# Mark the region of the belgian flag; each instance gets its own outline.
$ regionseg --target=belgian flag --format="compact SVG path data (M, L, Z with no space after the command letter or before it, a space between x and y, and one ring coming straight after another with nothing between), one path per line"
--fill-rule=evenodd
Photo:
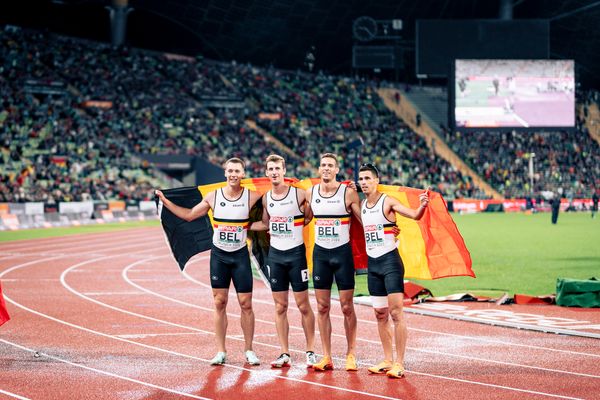
M423 279L428 280L454 276L474 276L470 254L459 231L447 210L446 203L439 193L429 192L430 201L428 208L421 220L417 221L397 216L396 223L400 229L398 250L403 260L406 278ZM195 254L210 249L212 237L212 211L206 216L191 222L186 222L175 216L159 204L159 215L173 254L182 270L189 259ZM206 194L225 186L225 182L201 186L164 190L165 196L178 205L189 208L199 203ZM354 217L351 226L351 242L356 269L366 268L367 261L364 237L362 226ZM379 185L378 190L397 199L404 205L411 208L418 208L421 190L407 187ZM265 258L268 253L268 236L263 232L255 233L249 232L253 253L260 265L264 267ZM242 179L242 187L264 194L271 188L270 180L265 178ZM314 221L303 229L309 267L312 267L312 253L314 246ZM286 178L286 183L308 191L319 179L306 179L301 181L291 178ZM260 220L262 215L262 202L258 201L250 214L251 221Z

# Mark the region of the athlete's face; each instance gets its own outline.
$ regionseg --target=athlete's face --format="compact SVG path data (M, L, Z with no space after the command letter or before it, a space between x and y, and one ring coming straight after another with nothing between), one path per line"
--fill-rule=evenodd
M363 192L367 196L375 191L376 191L379 180L372 171L360 171L358 181L361 188Z
M277 185L283 183L286 170L284 166L283 167L283 162L279 162L269 161L266 167L266 176L270 178L272 184Z
M320 162L319 171L320 176L322 180L326 182L329 181L335 180L336 176L339 171L336 160L332 158L328 157L323 157Z
M239 163L233 162L228 162L225 166L225 175L227 182L230 186L239 186L240 182L245 176L245 171L243 165Z

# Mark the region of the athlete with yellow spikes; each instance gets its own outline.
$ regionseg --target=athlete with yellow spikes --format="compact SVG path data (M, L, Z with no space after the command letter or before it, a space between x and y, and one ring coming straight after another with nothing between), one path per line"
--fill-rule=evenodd
M384 361L368 369L369 373L380 374L386 373L389 378L401 378L404 374L404 358L407 335L407 329L403 315L404 267L398 251L394 229L396 225L396 212L402 216L416 220L422 219L428 205L429 199L427 191L419 195L420 205L417 209L412 209L403 205L396 199L378 191L379 175L377 168L371 164L363 164L359 170L359 184L366 197L361 206L361 214L368 258L368 287L377 321L378 330L384 352ZM392 340L396 345L396 359L394 363ZM389 319L390 315L394 323L393 331Z

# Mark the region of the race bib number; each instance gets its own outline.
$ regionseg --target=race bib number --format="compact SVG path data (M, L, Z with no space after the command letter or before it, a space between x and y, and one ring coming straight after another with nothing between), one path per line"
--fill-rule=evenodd
M340 242L340 237L341 221L338 219L320 219L315 222L317 240L324 242Z
M270 235L274 236L281 239L287 239L294 238L294 233L293 229L294 223L294 218L291 216L287 217L270 217Z
M309 280L308 269L303 269L302 271L301 269L301 274L302 280L303 282L307 282Z
M381 224L377 224L375 225L368 225L364 226L364 232L366 244L367 248L372 248L382 246L384 246L384 226Z
M235 246L240 244L244 238L243 235L243 226L234 226L220 225L217 230L218 236L218 241L220 245L227 246Z

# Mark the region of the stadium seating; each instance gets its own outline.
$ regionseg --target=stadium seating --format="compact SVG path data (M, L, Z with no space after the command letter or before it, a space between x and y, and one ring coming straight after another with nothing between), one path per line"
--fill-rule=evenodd
M302 178L315 174L307 165L317 166L320 153L333 150L341 155L341 178L353 177L354 151L348 151L347 144L359 137L365 142L359 153L361 162L373 162L381 169L382 182L419 187L431 186L449 199L484 196L470 179L430 150L424 140L386 108L376 92L377 83L361 79L264 68L234 62L222 63L207 60L131 49L114 50L105 44L6 27L0 34L0 91L3 101L0 117L0 202L42 201L46 203L74 200L141 200L150 198L153 187L169 185L150 166L139 158L139 154L182 154L197 155L217 165L233 155L247 160L249 176L262 176L265 155L283 150L264 133L273 135L295 155L287 154L289 175ZM485 179L505 196L520 197L529 194L526 153L536 152L536 190L554 190L558 186L574 196L584 195L600 174L598 145L583 133L584 125L580 120L578 132L543 133L528 135L507 132L494 135L447 133L446 139L453 149Z

